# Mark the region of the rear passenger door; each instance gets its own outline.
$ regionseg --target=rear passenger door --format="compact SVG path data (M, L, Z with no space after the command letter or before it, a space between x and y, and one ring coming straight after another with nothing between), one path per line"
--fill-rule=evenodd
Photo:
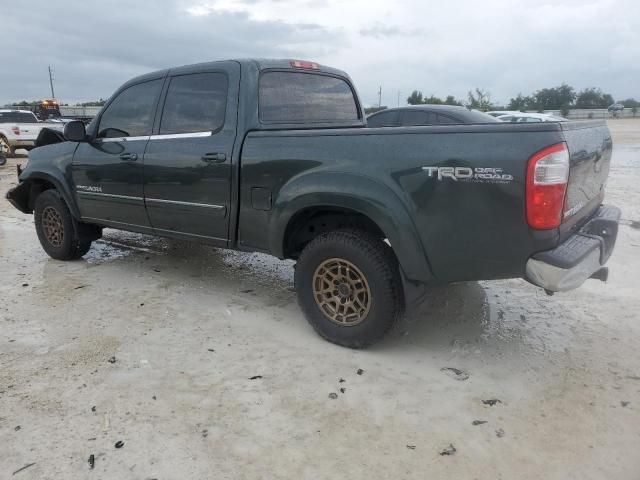
M232 155L236 135L239 65L234 62L226 62L221 68L194 72L180 70L170 72L161 100L161 110L158 121L148 143L144 159L144 195L147 212L152 226L159 234L170 234L187 238L196 238L218 245L227 245L230 207Z

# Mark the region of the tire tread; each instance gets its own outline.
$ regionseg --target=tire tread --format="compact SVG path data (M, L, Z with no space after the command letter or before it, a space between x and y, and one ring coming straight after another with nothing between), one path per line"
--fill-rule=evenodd
M358 249L368 258L385 286L382 291L384 298L376 300L376 304L383 304L387 303L392 306L392 313L389 319L384 323L384 327L367 333L363 338L344 340L334 338L330 336L307 314L307 318L317 333L330 342L357 349L365 348L381 340L393 327L402 316L404 308L403 296L397 260L391 248L373 234L365 230L349 228L324 233L319 235L306 245L298 260L298 265L304 267L307 262L307 257L311 256L317 249L329 244ZM298 296L301 308L307 313L300 294ZM296 267L296 277L300 276L298 267ZM296 288L299 282L296 278Z

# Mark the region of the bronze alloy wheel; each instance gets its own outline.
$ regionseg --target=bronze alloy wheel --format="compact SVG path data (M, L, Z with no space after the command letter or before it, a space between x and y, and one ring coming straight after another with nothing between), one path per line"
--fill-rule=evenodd
M371 305L371 291L366 278L363 274L355 265L348 261L340 258L330 258L321 263L315 271L313 278L313 293L316 304L327 318L334 323L343 326L355 326L362 322L368 315Z
M46 239L53 246L57 248L62 246L64 238L64 229L62 217L56 209L51 206L47 206L42 213L42 225Z

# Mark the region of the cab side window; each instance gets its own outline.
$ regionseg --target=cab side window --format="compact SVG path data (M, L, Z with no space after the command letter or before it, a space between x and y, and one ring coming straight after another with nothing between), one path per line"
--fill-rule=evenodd
M223 128L228 94L228 80L225 73L200 73L177 76L171 79L165 100L159 134L178 134L210 131L215 132Z
M98 138L145 136L151 134L156 103L162 87L162 80L158 79L132 86L121 92L109 105L101 116L98 131Z

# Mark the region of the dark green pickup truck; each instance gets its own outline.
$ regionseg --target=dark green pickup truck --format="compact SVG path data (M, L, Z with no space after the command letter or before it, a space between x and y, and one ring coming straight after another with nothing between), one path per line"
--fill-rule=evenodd
M82 257L106 227L196 241L220 247L262 252L297 260L295 282L301 308L314 328L327 340L350 347L363 347L380 339L406 308L424 299L429 285L459 281L521 277L550 292L574 289L590 277L606 279L605 264L614 247L620 211L602 204L612 149L610 133L602 121L526 124L500 123L384 128L368 128L353 84L346 73L310 62L283 60L239 60L197 64L146 74L122 85L86 130L81 121L66 124L64 138L46 131L19 176L20 184L6 194L10 202L24 213L34 213L37 233L44 250L55 259L67 260Z

